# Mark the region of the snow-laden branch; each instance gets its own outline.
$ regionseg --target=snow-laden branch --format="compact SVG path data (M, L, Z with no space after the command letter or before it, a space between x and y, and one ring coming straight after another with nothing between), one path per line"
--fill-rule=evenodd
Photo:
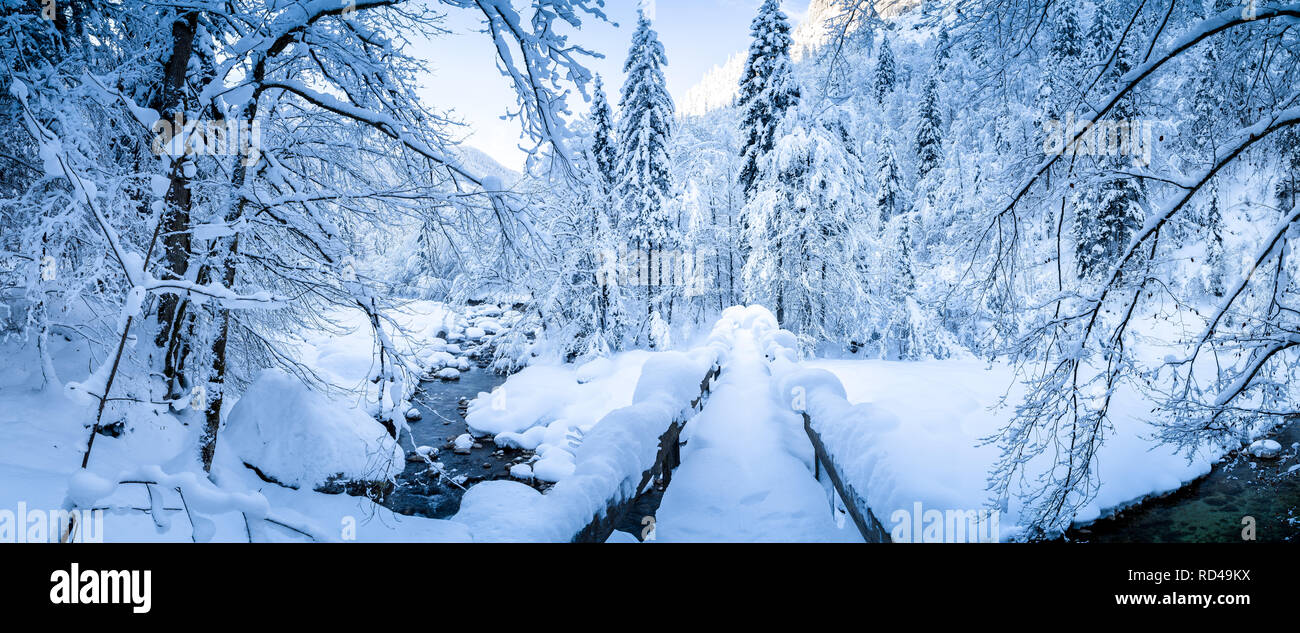
M1070 132L1071 136L1065 146L1074 146L1086 135L1130 93L1146 79L1167 63L1206 39L1224 31L1240 26L1281 17L1300 18L1300 2L1271 7L1259 7L1253 16L1244 15L1240 7L1235 6L1205 20L1170 44L1161 54L1144 62L1119 78L1117 89L1096 108L1091 118L1081 119L1078 127ZM981 244L1004 216L1011 213L1019 203L1062 156L1067 154L1063 152L1050 155L1036 167L1033 171L1012 193L1008 202L997 212L979 240Z
M287 79L266 81L261 84L258 92L270 89L280 89L294 94L318 107L367 125L382 133L428 159L451 170L478 187L483 188L484 184L479 178L460 165L459 161L433 148L423 141L410 135L399 122L390 115L353 105L328 94L310 88L301 82Z
M32 138L37 141L47 177L66 179L74 188L74 197L86 206L104 237L110 251L131 288L145 292L205 297L231 309L277 307L280 301L265 292L243 295L216 284L200 284L178 280L158 280L148 273L144 257L127 247L116 229L111 223L98 203L98 190L96 184L72 167L70 154L64 151L62 141L51 131L37 120L28 103L28 87L20 80L11 76L10 94L17 99L22 110L24 124Z

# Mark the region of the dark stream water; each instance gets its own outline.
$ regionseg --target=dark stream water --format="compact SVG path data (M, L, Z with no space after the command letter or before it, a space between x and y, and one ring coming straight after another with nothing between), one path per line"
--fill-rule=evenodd
M404 471L397 479L397 485L384 502L385 506L398 513L433 518L446 518L458 512L464 489L480 481L509 478L509 466L532 456L528 451L498 449L489 437L479 439L468 455L454 454L450 442L468 431L461 404L477 397L480 392L490 392L505 381L505 377L481 368L475 367L461 374L459 381L446 382L438 380L424 382L411 403L423 414L421 420L409 422L415 446L430 446L439 450L431 459L441 465L441 469L432 468L422 460L416 461L409 457ZM408 440L403 437L402 446L410 453Z
M1300 442L1300 422L1294 419L1269 437L1283 445L1281 457L1274 459L1255 458L1244 452L1231 455L1213 467L1209 474L1163 497L1149 499L1113 516L1067 532L1068 540L1083 542L1242 542L1248 516L1253 518L1255 540L1267 542L1300 542L1300 469L1291 470L1300 462L1295 444Z

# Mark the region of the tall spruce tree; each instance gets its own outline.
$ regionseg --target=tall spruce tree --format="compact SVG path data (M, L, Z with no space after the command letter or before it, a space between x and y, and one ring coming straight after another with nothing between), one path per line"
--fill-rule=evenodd
M785 113L799 103L800 89L793 76L789 49L792 43L789 25L778 0L765 0L751 24L752 41L740 85L738 102L742 112L742 133L744 141L739 179L747 199L752 195L762 156L772 150L777 130Z
M674 104L668 92L662 68L667 65L666 54L649 19L641 13L624 68L626 78L621 95L618 136L618 193L621 209L620 228L643 258L639 265L638 276L646 289L647 323L656 313L656 296L669 271L662 261L662 252L676 245L676 223L670 215L669 201L672 189L668 147L673 128Z
M1208 200L1204 214L1204 220L1207 243L1207 250L1204 276L1206 291L1211 295L1217 298L1223 296L1225 292L1225 280L1226 266L1223 234L1223 224L1222 215L1219 207L1217 187L1212 183L1205 194Z
M887 37L882 37L875 72L875 94L877 103L882 104L887 96L893 92L896 84L896 63Z
M617 247L615 233L618 224L617 207L613 202L617 180L617 153L613 136L613 120L601 77L597 75L591 112L593 135L591 146L591 167L594 172L595 189L589 238L588 252L595 252L591 267L596 289L594 325L597 344L589 347L595 353L618 348L620 343L621 290L617 277Z
M878 163L876 178L877 188L876 204L882 226L888 222L902 210L905 204L902 194L902 185L895 157L892 143L887 135L881 135Z
M931 171L940 166L943 159L942 146L942 123L940 110L938 104L937 78L932 74L926 82L920 110L916 141L918 180L923 180Z
M1057 87L1078 81L1078 77L1073 74L1077 71L1078 62L1083 55L1081 32L1076 12L1072 3L1067 2L1061 4L1055 11L1050 43L1048 49L1048 60L1047 64L1048 82ZM1058 103L1065 95L1057 95Z
M1141 183L1135 178L1117 173L1131 168L1132 157L1126 155L1123 147L1109 147L1109 134L1093 134L1092 152L1096 157L1096 179L1077 196L1075 231L1076 261L1080 277L1091 277L1106 269L1115 262L1133 234L1141 224L1143 213L1141 205L1144 194ZM1098 6L1088 35L1096 64L1100 67L1118 42L1120 24L1103 2ZM1111 64L1103 70L1100 82L1110 89L1131 67L1129 46L1121 45ZM1112 110L1107 124L1133 128L1139 125L1137 108L1130 96L1126 96Z
M597 183L603 193L609 195L613 193L617 184L618 157L614 139L613 118L601 77L597 75L595 79L595 85L591 115L593 130L593 137L591 149Z

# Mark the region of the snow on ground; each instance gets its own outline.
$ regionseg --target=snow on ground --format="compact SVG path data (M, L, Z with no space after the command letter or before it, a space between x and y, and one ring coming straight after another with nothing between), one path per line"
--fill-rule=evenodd
M515 481L486 482L472 488L454 522L402 517L361 498L285 488L263 481L243 465L241 454L282 441L305 447L289 425L269 424L298 413L299 422L358 428L365 415L373 349L364 317L340 331L300 337L301 361L340 389L304 405L287 386L270 388L256 411L253 438L241 437L239 413L219 442L212 476L219 489L197 474L195 425L186 425L164 407L131 407L130 431L118 438L97 435L88 475L78 475L92 411L56 386L42 386L34 351L5 344L6 361L0 387L0 510L62 508L70 489L106 510L104 537L109 541L382 540L410 541L555 540L574 525L582 525L612 497L635 494L627 482L652 460L658 435L690 402L707 367L721 359L724 371L705 410L686 426L683 460L658 512L656 540L857 540L851 525L837 528L820 485L811 476L811 450L798 417L783 400L788 384L769 375L769 369L794 360L781 350L792 344L761 309L728 310L705 346L689 353L633 351L582 365L537 365L511 377L498 391L480 396L471 406L470 424L503 444L537 448L540 457L518 476L561 481L546 495ZM1005 393L1012 404L1021 396L1008 367L971 360L896 362L873 360L813 360L800 365L830 374L788 373L816 388L818 403L840 399L839 415L817 422L824 437L888 531L895 510L980 510L988 500L984 482L999 449L979 442L1006 422L1010 409L990 410ZM1099 454L1102 489L1077 519L1085 522L1149 494L1167 492L1209 471L1212 454L1189 461L1147 440L1151 428L1139 418L1150 407L1134 392L1122 389L1115 397L1115 427ZM457 317L438 304L422 302L397 317L415 333L397 343L417 356L447 350L443 335L457 328ZM59 375L75 380L91 367L84 344L54 338L54 363ZM299 465L277 475L305 484L330 474ZM1015 536L1019 507L1014 497L1004 506L1002 538ZM164 485L125 484L102 490L101 482L126 478L161 480Z
M574 450L584 437L608 412L630 405L643 366L653 353L644 351L630 351L607 358L601 358L582 365L558 364L532 365L513 375L492 393L483 393L471 402L466 419L471 429L481 435L491 435L498 446L535 450L539 459L531 465L533 475L542 481L557 482L574 471Z
M96 494L90 507L104 510L101 530L95 536L109 542L177 542L206 541L227 542L264 541L467 541L471 539L462 526L446 521L400 516L363 498L289 489L262 481L239 461L222 440L219 444L213 471L220 491L196 477L194 429L181 425L173 415L134 419L134 430L118 438L97 436L89 468L95 480L141 479L135 475L145 472L153 482L159 474L184 483L185 499L173 487L123 484L101 499ZM87 433L82 424L88 413L58 392L0 385L0 483L0 510L18 514L21 507L29 513L62 509L68 492L90 487L72 484L81 472L80 464ZM241 503L266 507L266 517L240 513ZM0 534L2 540L19 537ZM53 538L45 532L39 540Z
M988 502L986 483L990 467L999 458L997 445L980 446L982 438L996 432L1012 415L1010 406L993 410L1005 392L1012 406L1024 395L1008 367L969 360L903 362L875 360L816 360L803 363L804 367L826 369L841 380L849 402L862 405L861 428L836 428L833 420L818 428L830 444L838 440L837 458L860 491L865 491L873 511L888 531L895 525L889 519L897 511L912 513L918 501L924 510L981 510ZM1122 388L1114 396L1114 429L1099 452L1098 466L1102 482L1095 499L1082 509L1075 521L1088 522L1149 495L1167 492L1209 472L1215 455L1200 453L1192 461L1150 441L1151 426L1140 417L1151 407L1130 389ZM1000 518L1001 538L1015 537L1019 520L1017 500L1012 497ZM840 420L855 419L846 412Z
M822 488L811 473L812 447L802 429L802 420L774 398L763 354L758 350L754 330L737 330L731 355L704 411L685 427L687 444L682 450L682 461L665 493L655 522L656 542L861 542L861 538L850 521L837 527Z
M117 404L130 430L119 437L97 436L86 472L80 466L95 409L71 398L57 385L43 385L35 350L10 342L0 343L5 361L0 383L0 511L52 512L63 508L70 493L103 511L103 541L246 541L250 540L391 541L468 541L471 537L462 525L446 521L400 516L363 498L289 489L263 481L243 464L238 451L224 435L219 436L211 481L202 475L196 455L198 424L186 425L165 406ZM285 397L276 410L276 393L263 394L264 407L252 415L269 424L260 429L265 449L303 448L304 438L287 431L312 423L337 432L340 422L357 428L369 397L360 395L372 363L372 343L365 319L346 314L343 331L308 333L298 339L302 362L340 389L327 400L315 393L310 407L293 395L302 387L272 389ZM419 302L396 316L398 322L411 328L412 336L398 338L394 343L416 353L422 345L437 345L436 336L453 316L441 304ZM84 376L93 364L84 342L51 337L55 370L66 380ZM295 414L299 425L270 425L282 415ZM123 479L157 481L163 485L112 484ZM299 464L308 480L316 481L307 464ZM335 424L321 417L328 408ZM334 449L346 450L332 437ZM49 541L48 530L36 536ZM18 536L0 534L1 541Z
M277 369L268 369L249 387L230 411L221 437L243 462L255 466L267 476L289 487L308 488L323 486L333 477L349 480L384 481L399 474L404 466L404 452L381 424L361 410L337 405L324 396L312 391L297 378Z

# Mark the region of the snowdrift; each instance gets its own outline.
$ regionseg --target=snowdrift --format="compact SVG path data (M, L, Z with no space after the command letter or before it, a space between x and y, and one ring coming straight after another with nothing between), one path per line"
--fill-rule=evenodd
M295 488L323 486L331 480L383 481L396 475L403 468L404 456L397 443L380 423L360 409L334 401L309 389L298 379L280 370L265 370L230 411L224 435L225 443L241 460L282 485Z

